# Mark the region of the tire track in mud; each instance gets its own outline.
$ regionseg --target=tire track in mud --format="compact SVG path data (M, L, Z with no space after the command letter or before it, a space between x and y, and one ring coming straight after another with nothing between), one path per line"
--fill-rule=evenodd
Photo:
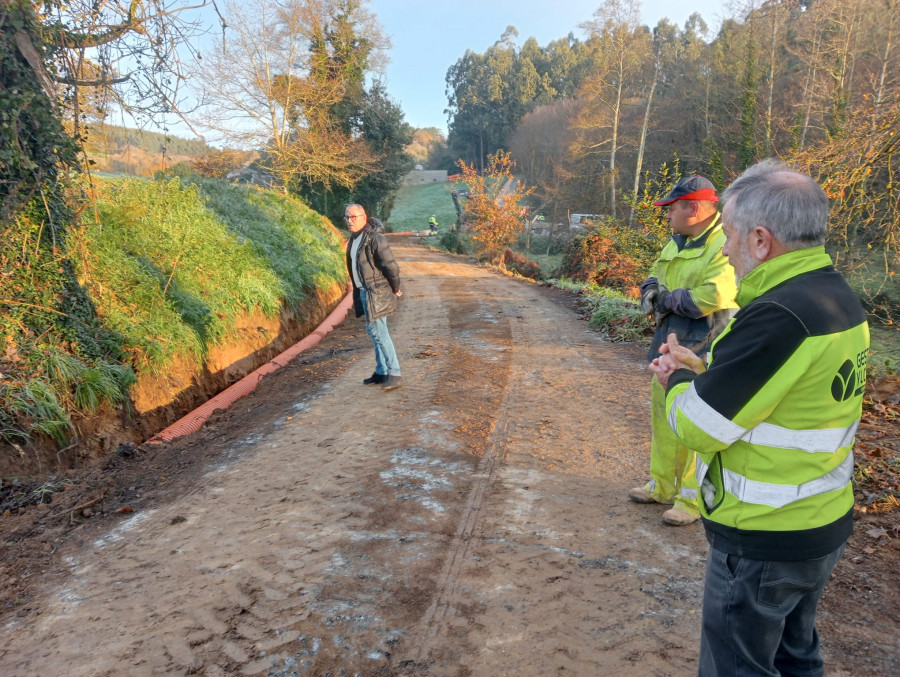
M414 653L415 664L421 666L427 665L429 653L435 649L435 639L438 643L449 634L448 626L452 625L456 612L455 606L466 596L458 594L463 570L471 556L477 540L483 506L505 459L508 439L516 424L509 413L510 399L518 395L523 384L522 373L516 373L514 377L504 379L502 401L497 412L487 449L480 463L454 537L448 547L443 568L437 580L434 598L421 623L423 640ZM530 297L531 290L526 286L511 294L508 280L498 281L489 276L480 281L480 294L489 298L504 298L504 307L494 309L491 319L498 315L504 316L503 323L509 327L510 336L504 356L511 364L508 371L522 372L517 362L522 348L531 345L523 326L530 302L518 297L519 292ZM472 314L458 307L454 314L458 317L465 317ZM494 286L499 287L492 291L487 291Z
M452 541L429 613L423 618L423 643L415 652L416 668L428 675L508 674L541 675L561 670L590 675L602 670L629 672L639 664L652 674L688 674L695 669L696 611L699 607L705 546L698 530L668 530L660 524L658 512L630 504L625 497L627 489L644 478L648 437L643 429L648 405L642 355L610 346L561 308L540 303L533 288L523 285L511 286L484 280L485 294L504 298L503 313L510 322L509 374L489 453L491 463L473 485L470 508Z
M454 595L465 560L469 555L472 537L478 526L482 508L503 458L503 443L510 424L507 414L507 398L510 392L507 388L495 423L495 427L486 451L479 465L459 522L459 526L448 548L443 569L438 577L433 600L422 621L423 640L441 636L442 627L452 612ZM421 643L414 654L413 660L418 664L423 664L428 656L428 643Z

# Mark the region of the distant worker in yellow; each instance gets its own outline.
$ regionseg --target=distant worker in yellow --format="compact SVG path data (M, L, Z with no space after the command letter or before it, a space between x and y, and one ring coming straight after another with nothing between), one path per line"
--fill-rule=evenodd
M429 229L431 233L436 233L438 229L438 222L436 216L432 215L428 220Z
M671 332L676 335L680 344L689 348L700 357L705 357L713 340L724 328L737 309L735 275L722 251L725 239L717 209L718 195L712 183L704 177L697 175L681 179L666 197L653 204L668 207L668 217L673 234L651 269L651 274L641 285L642 309L654 319L656 327L648 354L648 363L660 356L659 349ZM654 375L651 384L651 436L650 481L629 491L630 500L640 503L675 504L661 516L665 523L676 526L691 524L699 518L695 472L695 454L676 437L668 424L664 389Z

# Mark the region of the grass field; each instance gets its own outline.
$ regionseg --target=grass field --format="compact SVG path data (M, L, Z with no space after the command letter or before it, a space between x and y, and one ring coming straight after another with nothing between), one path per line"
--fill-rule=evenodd
M401 188L397 196L395 205L386 224L387 228L394 232L421 230L428 230L428 218L434 215L437 219L441 229L445 229L453 225L456 219L456 213L450 193L451 189L455 184L449 183L437 183L415 186L405 186Z

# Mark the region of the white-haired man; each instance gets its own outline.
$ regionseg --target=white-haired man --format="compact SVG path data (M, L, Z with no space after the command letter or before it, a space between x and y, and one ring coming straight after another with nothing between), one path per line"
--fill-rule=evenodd
M365 316L366 330L373 342L376 361L375 372L362 381L366 385L380 385L386 391L398 388L402 383L402 379L398 357L388 329L387 317L397 309L397 298L402 296L399 267L383 232L377 228L382 224L376 219L368 218L363 207L358 204L350 204L345 211L345 220L351 233L346 252L346 263L353 286L354 311L357 317Z
M699 675L824 675L815 620L817 606L827 580L842 553L853 526L853 444L861 413L869 338L866 315L854 292L833 266L824 246L829 207L825 193L810 177L769 159L748 169L723 193L724 251L737 276L739 311L713 345L709 369L672 335L650 368L667 388L668 421L679 438L696 451L701 513L709 545L703 604Z

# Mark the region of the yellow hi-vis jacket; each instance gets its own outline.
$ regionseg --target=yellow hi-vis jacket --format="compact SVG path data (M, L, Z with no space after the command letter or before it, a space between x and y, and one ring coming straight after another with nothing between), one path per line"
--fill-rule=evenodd
M835 269L823 246L786 253L760 265L740 281L737 300L741 309L712 346L710 369L699 375L680 369L670 377L666 398L670 425L685 444L697 452L697 476L701 496L698 502L710 545L721 551L759 560L801 560L824 556L839 547L852 532L852 448L861 413L869 339L865 313L854 292Z
M715 337L724 329L737 307L735 300L736 289L733 269L722 252L725 239L721 224L720 215L716 214L712 223L701 235L689 241L682 235L673 235L651 268L650 277L641 285L656 284L671 291L671 311L655 330L648 354L648 362L659 356L658 347L667 340L668 333L675 333L681 344L691 348L699 355L705 355Z

